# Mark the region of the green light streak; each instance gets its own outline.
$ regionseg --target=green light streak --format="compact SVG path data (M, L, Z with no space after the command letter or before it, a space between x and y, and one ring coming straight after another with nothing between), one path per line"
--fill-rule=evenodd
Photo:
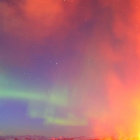
M56 88L47 92L42 92L24 91L11 88L11 89L6 87L9 87L9 83L11 85L16 85L20 84L16 82L14 83L13 84L12 80L8 80L8 78L4 75L0 75L0 85L4 88L0 88L0 100L14 100L26 102L29 105L28 110L29 116L32 118L40 118L44 120L44 124L49 124L65 126L83 126L87 125L87 121L84 119L80 119L71 114L67 114L66 116L68 117L64 118L56 117L55 114L56 108L58 109L59 106L59 110L60 109L68 107L69 104L68 99L68 94L67 90Z
M52 125L68 126L84 126L88 124L87 120L84 118L80 118L75 116L71 113L72 114L67 113L66 117L56 117L55 112L54 114L55 110L48 108L48 109L43 111L43 114L41 110L37 109L38 107L39 109L39 105L37 108L36 106L36 110L33 106L33 108L30 108L29 115L33 118L42 118L44 120L44 124L49 125L51 124Z
M64 126L83 126L87 125L87 121L83 119L75 118L61 118L49 116L48 115L45 119L45 123L48 124L52 124Z
M48 93L41 93L31 92L27 92L12 90L0 89L0 99L8 99L26 101L32 101L43 102L47 102L54 105L62 106L66 106L68 103L67 95L66 91L61 91L55 92L57 91L51 91Z

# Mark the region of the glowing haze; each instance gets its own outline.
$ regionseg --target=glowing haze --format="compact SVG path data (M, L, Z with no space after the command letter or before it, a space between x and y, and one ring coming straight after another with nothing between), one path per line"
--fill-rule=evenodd
M11 134L15 134L19 135L26 134L37 134L51 136L79 136L83 135L88 136L97 136L102 137L117 136L122 137L129 136L131 137L136 136L140 137L140 4L139 0L0 0L0 91L0 131L2 135Z

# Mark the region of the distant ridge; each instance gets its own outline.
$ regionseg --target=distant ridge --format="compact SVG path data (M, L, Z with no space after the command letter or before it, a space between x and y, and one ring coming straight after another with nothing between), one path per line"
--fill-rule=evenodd
M128 138L117 138L111 137L105 138L107 137L101 138L86 137L85 136L73 137L61 137L63 136L59 137L50 137L44 136L30 135L26 135L22 136L0 136L0 140L140 140L138 137Z

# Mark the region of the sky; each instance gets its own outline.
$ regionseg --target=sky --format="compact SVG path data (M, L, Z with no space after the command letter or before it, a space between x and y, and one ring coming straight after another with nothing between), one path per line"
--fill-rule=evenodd
M50 136L93 136L104 137L117 136L121 137L130 136L140 136L140 0L0 0L0 135L24 135L32 134Z

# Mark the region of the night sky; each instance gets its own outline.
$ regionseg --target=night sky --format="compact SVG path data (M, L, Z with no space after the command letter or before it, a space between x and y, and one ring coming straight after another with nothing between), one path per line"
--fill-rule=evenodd
M116 135L123 136L127 135L132 136L140 136L140 0L0 0L0 135L22 135L31 134L51 136L109 136Z

